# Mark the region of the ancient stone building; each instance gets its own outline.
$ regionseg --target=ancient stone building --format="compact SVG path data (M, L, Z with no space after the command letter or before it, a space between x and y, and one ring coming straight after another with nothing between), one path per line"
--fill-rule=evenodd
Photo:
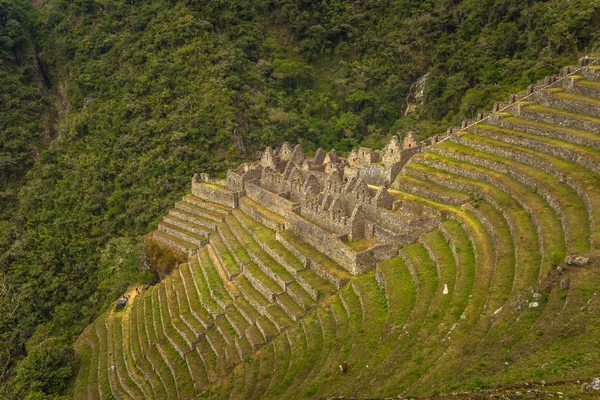
M293 148L284 142L278 150L266 147L259 162L241 164L237 169L228 171L226 183L222 186L210 182L206 175L195 176L192 189L193 194L204 199L236 208L243 208L268 226L290 230L354 274L370 269L378 262L394 255L399 245L413 242L422 234L434 228L439 222L440 214L424 207L413 207L402 203L388 192L385 183L393 181L402 167L412 155L420 150L419 143L413 133L408 133L402 143L395 135L382 150L363 148L350 152L347 158L342 158L333 150L327 153L320 148L313 157L307 157L300 143ZM257 205L258 210L247 210L249 203L240 201L245 195ZM282 217L285 222L284 226L269 219L269 212ZM359 241L361 251L352 250Z

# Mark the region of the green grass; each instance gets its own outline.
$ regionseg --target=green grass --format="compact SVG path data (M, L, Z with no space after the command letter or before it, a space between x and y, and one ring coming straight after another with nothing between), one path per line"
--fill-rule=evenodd
M91 337L95 334L95 323L89 325L78 339L75 345L76 351L80 358L80 366L73 391L74 398L80 398L99 399L98 386L98 378L97 369L99 364L98 357L97 343L96 339Z
M201 270L202 266L199 265L198 258L192 257L189 264L184 264L179 267L183 271L189 271L189 276L192 278L190 282L191 285L195 286L198 292L200 302L205 309L213 316L223 312L223 307L213 299L208 285Z
M304 379L306 391L306 393L315 391L313 394L316 394L324 387L317 383L311 383L318 379L321 374L321 370L331 355L335 346L335 340L337 339L338 329L332 312L327 312L321 309L317 311L314 317L309 317L308 322L309 324L314 322L315 326L319 326L321 330L321 350L317 361L312 363L308 376Z
M218 228L218 232L220 233L223 240L227 245L234 258L238 261L238 268L241 272L241 265L243 265L252 262L246 250L240 242L236 238L227 224L221 224Z
M576 136L586 139L596 141L598 140L598 135L594 133L588 131L565 127L538 121L521 118L513 116L503 119L502 122L505 122L519 126L529 127L550 132L555 131L565 133Z
M280 235L286 239L290 243L301 253L306 257L313 259L330 272L343 279L352 279L352 276L336 263L328 257L314 248L314 247L302 240L289 231L279 231Z
M184 248L188 250L193 250L199 247L195 244L186 241L180 238L164 232L160 231L157 230L152 233L152 235L157 236L162 236L180 245Z
M494 161L510 167L516 173L529 177L540 184L539 185L548 191L558 203L565 218L566 225L569 229L568 244L568 248L570 252L577 253L589 249L590 228L585 205L575 192L569 186L562 184L558 178L543 171L509 159L482 152L466 146L454 143L445 142L439 145L448 150L459 153ZM466 140L487 143L490 141L478 136L471 134L467 134L462 137Z
M363 238L362 239L358 239L350 242L344 242L344 244L351 248L353 251L358 252L366 250L372 247L373 246L373 242L367 239Z
M600 99L595 99L595 98L582 95L576 93L566 92L556 92L551 95L555 98L568 100L580 102L595 106L600 106Z
M206 341L208 344L214 355L214 365L216 372L218 376L222 375L227 369L227 361L225 353L225 349L228 347L221 333L215 324L209 328L206 332Z
M242 202L254 209L267 218L279 224L285 224L285 219L280 215L273 212L262 206L253 200L247 197L240 198L240 202Z
M220 255L222 262L221 264L224 270L228 274L228 278L241 273L240 267L235 259L221 238L220 234L216 233L212 233L210 241L215 251ZM223 229L223 225L222 224L219 229Z
M127 388L127 392L132 394L136 398L142 398L146 397L141 387L142 378L134 374L135 366L131 359L127 356L124 350L125 346L125 342L123 337L122 324L122 312L121 315L114 315L110 322L112 330L113 353L115 357L119 380L123 386Z
M244 273L245 274L250 277L257 281L271 293L274 295L283 291L283 288L277 283L263 272L261 268L255 263L251 263L246 266Z
M576 81L575 85L578 86L583 86L596 89L600 89L600 82L587 80L583 79L580 79Z
M224 315L220 315L215 318L215 325L222 336L224 341L228 346L235 342L235 338L237 335L234 329L229 322L227 318Z
M201 262L201 269L210 288L211 295L216 298L223 308L228 307L232 300L230 294L224 286L224 284L215 266L210 258L206 245L199 250L198 255Z
M124 329L125 333L129 332L129 346L131 354L135 361L136 365L143 373L144 378L148 376L148 381L151 391L155 397L167 396L163 385L159 377L153 369L142 351L140 332L141 325L137 318L138 312L140 308L139 300L141 295L135 297L129 310L127 310L123 321L127 322L127 317L129 318L128 329Z
M187 193L184 198L186 199L190 199L193 201L203 204L209 205L210 207L214 207L219 209L226 213L230 212L231 208L218 203L211 202L204 199L202 199L190 193Z
M542 262L538 240L538 233L534 222L529 214L520 203L495 185L465 178L418 163L412 163L411 167L426 174L432 175L441 180L459 182L481 191L492 198L495 203L500 207L512 223L515 235L514 240L519 250L517 257L520 266L516 280L516 290L525 286L535 284L540 272ZM512 234L505 222L496 222L496 233L499 239L511 238ZM490 208L489 205L477 203L483 213L491 218L495 217L497 221L505 217L498 215L496 210ZM514 262L514 255L504 254L501 259L508 259ZM515 273L514 269L511 273L502 273L508 278L512 278Z
M182 209L177 207L178 206L186 207L189 210L183 210L198 216L205 219L214 221L215 222L221 222L225 215L219 212L214 211L192 203L185 201L181 201L176 204L176 209Z
M154 327L151 299L152 293L155 289L155 286L145 293L138 306L138 321L142 321L143 327L140 331L142 334L142 348L147 357L149 362L160 377L165 387L168 396L177 396L177 391L174 378L161 355L157 349L158 344Z
M540 195L508 176L498 172L437 154L427 153L424 157L467 172L471 171L488 175L493 179L490 183L475 181L452 174L441 175L437 170L433 170L438 176L459 181L480 187L499 201L514 210L520 209L520 213L524 213L523 204L532 210L540 227L544 245L544 260L542 265L541 274L547 273L554 263L563 259L566 251L565 238L561 224L556 213ZM519 205L510 206L508 202L511 196L519 200ZM428 167L412 164L416 168L426 168ZM511 193L509 197L506 192Z
M420 180L409 175L411 170L413 164L412 163L406 167L404 173L408 175L401 175L397 177L396 182L402 187L402 182L406 182L413 187L420 187L427 193L432 193L435 198L443 199L448 198L454 199L458 202L466 203L472 200L471 196L469 194L445 187L434 182L428 182L428 184L424 186L420 184Z
M578 184L586 193L593 209L600 209L600 193L593 189L600 187L600 177L587 169L581 166L551 155L524 146L510 145L500 141L484 137L477 137L478 141L501 148L507 149L513 149L533 156L553 166ZM600 217L593 214L594 222L594 230L590 232L596 245L600 244ZM587 211L581 212L581 207L585 208L585 204L579 204L578 208L580 211L579 216L584 222L588 217ZM600 153L593 151L582 151L582 155L595 155L600 157ZM566 147L577 147L575 146L568 146L568 144L557 144L557 146ZM564 182L561 186L565 186Z
M260 260L264 267L271 271L271 274L278 278L276 280L282 282L288 282L294 280L292 274L284 267L278 263L269 255L263 251L261 245L257 242L254 239L246 229L245 229L234 217L227 221L231 229L242 242L246 249Z
M501 135L505 135L514 137L548 144L554 146L566 148L578 152L584 156L597 161L600 161L600 151L592 148L578 145L570 142L566 142L561 140L539 135L532 134L512 129L509 129L491 125L479 124L475 129ZM536 127L540 129L547 129L543 123L529 124L529 120L522 120L514 118L516 119L505 119L504 121L521 125ZM584 131L580 131L578 132L567 132L567 133L579 135L586 134L587 138L600 142L598 135ZM565 131L568 129L554 129L558 131ZM512 144L512 146L519 147L524 147Z
M282 385L281 385L288 371L291 361L291 350L289 342L285 333L278 336L272 343L274 354L274 362L272 366L274 371L274 373L271 378L268 386L263 393L266 398L271 397L271 394L281 391Z
M161 349L161 353L176 383L177 390L180 396L190 396L194 392L192 380L188 367L185 360L179 351L185 351L186 347L185 341L181 337L173 325L169 317L168 311L165 300L161 302L160 287L162 285L157 285L152 293L151 300L155 332L157 341L156 344L157 348ZM175 346L180 350L178 351Z
M113 396L112 387L109 377L109 373L108 371L110 367L109 362L109 358L107 344L107 335L105 323L107 316L103 314L95 323L98 346L99 359L98 372L98 377L99 391L102 398Z
M530 106L524 107L524 111L529 111L565 117L570 118L578 119L584 121L591 122L596 124L600 124L600 118L598 118L584 114L577 113L555 108L535 104Z
M240 296L236 298L236 304L241 313L243 313L249 317L251 321L255 321L256 319L260 317L260 313L255 309L253 305L248 302L243 296Z
M304 315L304 311L302 307L287 293L283 293L277 296L277 301L287 313L291 314L290 317L294 319L297 319Z
M559 204L566 221L570 251L576 253L590 249L590 242L591 228L585 204L576 191L555 176L536 168L513 160L474 150L466 146L459 145L453 147L453 150L480 157L484 157L503 164L509 166L517 173L532 178L548 191ZM578 167L553 157L530 149L522 148L523 152L534 155L558 166L559 170L564 170L567 175L578 172ZM495 147L508 149L514 147L501 142L472 134L463 135L464 140L490 145ZM582 178L585 179L586 171Z
M236 306L232 305L226 310L225 315L229 321L231 325L238 334L241 337L245 331L251 325L244 317Z
M307 309L313 306L314 302L312 298L306 290L297 282L293 282L287 286L286 290L289 294L302 308Z

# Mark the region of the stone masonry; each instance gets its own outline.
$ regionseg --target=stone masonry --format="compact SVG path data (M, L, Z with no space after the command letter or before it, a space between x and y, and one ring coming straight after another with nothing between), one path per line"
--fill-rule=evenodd
M413 243L423 234L437 227L440 221L439 213L427 207L416 207L410 204L404 204L388 192L387 188L409 159L421 150L421 145L413 133L408 133L402 142L395 135L382 150L363 148L351 151L345 159L332 150L327 152L319 148L313 157L306 156L300 143L293 147L284 142L278 149L266 148L258 162L246 163L228 172L226 182L215 182L205 174L195 174L192 184L192 194L207 201L233 208L241 208L264 224L275 229L282 228L290 231L335 261L351 273L355 275L375 267L378 262L396 256L399 245ZM273 215L280 217L284 224L273 220ZM252 201L241 201L245 196Z

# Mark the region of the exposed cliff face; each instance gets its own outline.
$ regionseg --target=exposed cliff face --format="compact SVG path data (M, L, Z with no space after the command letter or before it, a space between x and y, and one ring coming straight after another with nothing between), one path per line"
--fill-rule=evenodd
M425 88L428 80L429 72L421 77L411 84L409 92L406 98L406 102L407 106L404 115L405 117L412 113L416 113L418 111L418 107L423 104Z

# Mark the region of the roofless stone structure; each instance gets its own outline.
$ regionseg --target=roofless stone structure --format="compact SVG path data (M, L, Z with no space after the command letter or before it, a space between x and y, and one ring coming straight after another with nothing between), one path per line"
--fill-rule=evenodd
M473 364L494 382L513 384L514 377L537 375L540 365L560 365L565 356L598 346L589 331L598 325L598 287L600 276L600 58L584 58L578 66L565 67L558 76L549 77L495 105L492 111L419 143L413 135L392 139L382 150L358 149L342 157L334 151L319 150L308 158L300 145L266 149L258 162L244 163L219 182L202 173L194 177L191 191L168 212L150 238L189 254L189 258L160 282L140 292L134 291L124 309L107 311L85 330L75 346L82 360L72 397L79 399L122 398L274 398L390 397L454 391L455 384L473 385ZM560 386L537 386L539 390L563 388L564 368L547 368L547 380L561 380ZM595 366L593 358L570 366L569 374L587 374ZM578 383L571 398L589 395Z
M350 152L347 158L340 157L334 149L327 153L319 148L313 157L306 156L300 143L293 148L286 142L277 150L267 147L262 154L260 161L242 164L236 169L228 171L226 183L211 180L207 174L195 174L192 183L192 194L207 201L233 208L239 208L265 225L277 230L289 230L341 265L352 274L356 275L375 267L378 262L396 256L399 245L414 243L419 236L435 228L440 223L440 213L423 205L401 200L389 194L387 188L410 157L420 151L421 146L414 134L408 133L402 143L395 135L382 150L363 148ZM272 215L281 217L280 221Z

